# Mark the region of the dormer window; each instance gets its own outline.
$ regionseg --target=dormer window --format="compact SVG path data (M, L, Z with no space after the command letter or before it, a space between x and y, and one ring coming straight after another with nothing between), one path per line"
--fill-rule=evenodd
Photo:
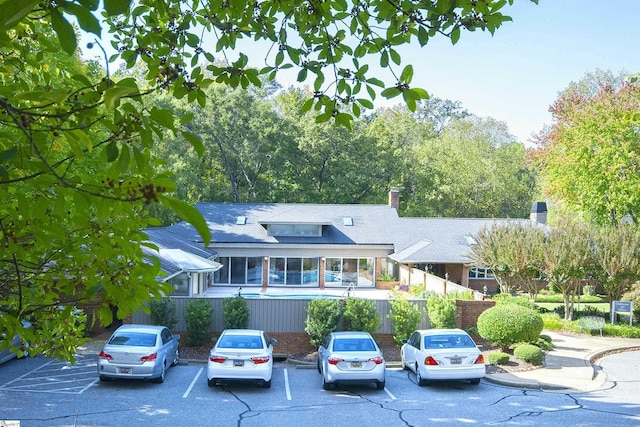
M316 237L320 237L322 234L322 225L316 224L268 224L267 229L270 236L295 236Z

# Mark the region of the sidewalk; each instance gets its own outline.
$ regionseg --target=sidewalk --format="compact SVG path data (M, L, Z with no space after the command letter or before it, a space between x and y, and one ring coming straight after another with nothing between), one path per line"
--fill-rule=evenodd
M511 373L489 374L485 376L485 380L502 385L550 391L561 390L591 391L599 388L606 382L606 377L597 364L597 360L604 354L613 350L640 350L640 339L636 339L612 337L602 337L598 335L578 334L567 334L548 331L542 333L551 336L554 348L545 355L544 367L530 371Z

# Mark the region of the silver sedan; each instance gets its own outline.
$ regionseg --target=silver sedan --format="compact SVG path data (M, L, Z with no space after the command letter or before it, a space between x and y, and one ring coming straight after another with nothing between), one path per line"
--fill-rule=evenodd
M117 378L142 379L150 379L160 383L164 381L166 372L169 366L175 366L179 359L179 335L173 335L168 328L163 326L126 324L120 327L114 332L100 353L98 361L98 373L101 381Z
M335 383L366 383L371 382L375 383L378 390L383 390L385 386L385 380L386 364L382 353L376 342L368 332L333 332L328 335L320 346L318 352L318 370L323 376L323 389L328 390L332 388Z
M415 371L418 383L421 387L433 380L468 380L473 384L478 384L485 375L485 364L483 355L473 340L465 331L458 329L431 329L427 330L416 330L401 348L402 368Z

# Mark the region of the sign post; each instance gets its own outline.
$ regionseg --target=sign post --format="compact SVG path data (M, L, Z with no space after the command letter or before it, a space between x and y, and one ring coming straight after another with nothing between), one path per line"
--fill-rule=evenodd
M632 301L613 301L611 313L611 324L614 324L615 320L615 315L618 313L629 313L629 325L632 325Z

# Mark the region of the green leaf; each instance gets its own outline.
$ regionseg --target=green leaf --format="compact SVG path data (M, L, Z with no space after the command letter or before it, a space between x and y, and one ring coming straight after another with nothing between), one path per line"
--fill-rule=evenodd
M184 131L181 132L184 138L192 145L199 157L202 157L204 153L204 146L200 138L188 132Z
M0 9L2 12L0 15L0 32L4 32L14 26L19 22L30 12L34 9L39 2L39 0L5 0L0 3Z
M118 85L108 89L105 93L104 97L105 107L110 110L114 108L118 104L120 99L125 96L136 94L138 93L137 87L125 86L118 84Z
M130 8L131 0L104 0L104 6L108 16L113 16L122 14L126 12Z
M107 145L105 152L107 157L107 162L111 162L115 161L118 157L119 153L119 150L117 144L113 141Z
M64 3L62 6L63 9L69 13L76 16L79 26L86 31L95 34L99 37L101 36L101 26L97 18L85 7L71 3Z
M400 76L400 81L408 84L409 83L411 82L413 75L413 69L412 65L407 65L403 70Z
M396 87L391 87L382 91L381 94L384 97L388 99L393 98L401 94L401 91Z
M203 243L206 248L209 245L211 237L210 231L205 220L199 211L193 206L183 201L159 194L158 197L161 202L173 210L181 218L193 225L203 239Z
M51 14L52 26L57 35L63 50L71 56L75 53L77 46L77 41L75 32L72 25L69 23L57 9L52 9Z
M459 26L456 26L452 31L450 35L451 40L452 44L456 44L459 41L461 33L460 28Z
M175 129L175 118L173 114L170 110L162 109L155 107L151 109L150 114L151 119L168 129Z

